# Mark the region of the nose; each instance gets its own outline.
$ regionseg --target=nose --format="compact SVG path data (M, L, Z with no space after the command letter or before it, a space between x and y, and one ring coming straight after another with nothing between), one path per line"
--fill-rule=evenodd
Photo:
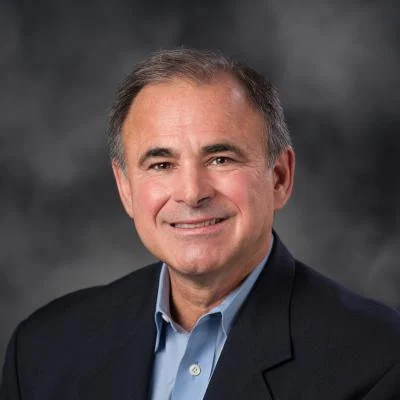
M206 170L200 167L191 165L191 166L182 167L179 173L175 176L173 192L173 197L176 202L182 203L194 208L206 205L214 195L214 189L209 175Z

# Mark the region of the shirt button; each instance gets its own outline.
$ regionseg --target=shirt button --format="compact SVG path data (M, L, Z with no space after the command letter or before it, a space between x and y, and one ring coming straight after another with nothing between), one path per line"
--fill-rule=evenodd
M201 373L201 369L199 365L197 364L192 364L189 368L189 373L193 376L197 376Z

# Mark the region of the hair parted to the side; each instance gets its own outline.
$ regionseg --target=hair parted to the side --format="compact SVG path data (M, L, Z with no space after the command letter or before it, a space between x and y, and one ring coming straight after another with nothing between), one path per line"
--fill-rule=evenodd
M263 113L266 124L268 166L273 166L278 155L292 144L277 90L263 75L242 63L226 57L222 54L207 50L179 48L170 50L164 50L151 54L148 58L137 64L135 69L127 77L123 82L118 91L112 108L107 135L108 148L110 159L118 163L121 168L125 169L125 163L122 136L122 127L132 104L138 93L148 84L163 82L178 78L191 80L200 84L210 83L222 73L226 73L234 77L245 90L250 101L259 111Z

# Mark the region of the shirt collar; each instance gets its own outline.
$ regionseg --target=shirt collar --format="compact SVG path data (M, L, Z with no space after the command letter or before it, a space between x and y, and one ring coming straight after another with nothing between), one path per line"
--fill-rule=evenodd
M241 306L254 285L267 262L274 242L273 234L270 246L267 254L254 270L249 274L239 287L234 290L218 305L209 311L206 315L215 314L220 314L223 333L227 337L234 319ZM170 284L167 264L163 263L160 274L155 313L154 317L157 331L155 347L155 352L157 351L160 343L163 325L164 321L171 324L172 328L177 332L181 332L182 328L172 320L170 309Z

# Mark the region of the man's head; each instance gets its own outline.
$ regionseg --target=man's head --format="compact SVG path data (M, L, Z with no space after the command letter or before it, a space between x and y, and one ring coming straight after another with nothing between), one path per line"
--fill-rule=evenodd
M256 73L242 66L238 71L247 71L248 85L244 85L240 74L229 71L227 65L235 65L220 56L191 50L179 50L157 54L141 64L129 78L120 92L112 120L112 126L115 134L111 148L115 178L125 210L134 221L139 235L147 248L158 258L167 263L176 274L181 276L202 278L220 282L239 281L264 257L270 244L273 214L285 204L291 193L294 165L294 157L276 92ZM269 132L276 129L279 140L271 140ZM259 106L252 97L260 96ZM261 90L266 93L267 98L261 99ZM273 123L266 119L267 115L274 119ZM275 147L270 149L271 141Z
M269 81L265 80L264 76L246 65L217 53L206 50L186 49L182 48L157 52L138 64L131 74L126 78L119 90L113 107L107 135L110 160L116 160L121 167L125 166L124 150L121 135L122 127L129 111L130 107L138 93L147 85L164 82L179 78L192 81L201 84L206 84L216 80L223 74L227 74L234 78L242 87L252 105L264 115L265 123L265 133L268 162L271 167L281 151L292 145L290 135L287 127L277 91Z

